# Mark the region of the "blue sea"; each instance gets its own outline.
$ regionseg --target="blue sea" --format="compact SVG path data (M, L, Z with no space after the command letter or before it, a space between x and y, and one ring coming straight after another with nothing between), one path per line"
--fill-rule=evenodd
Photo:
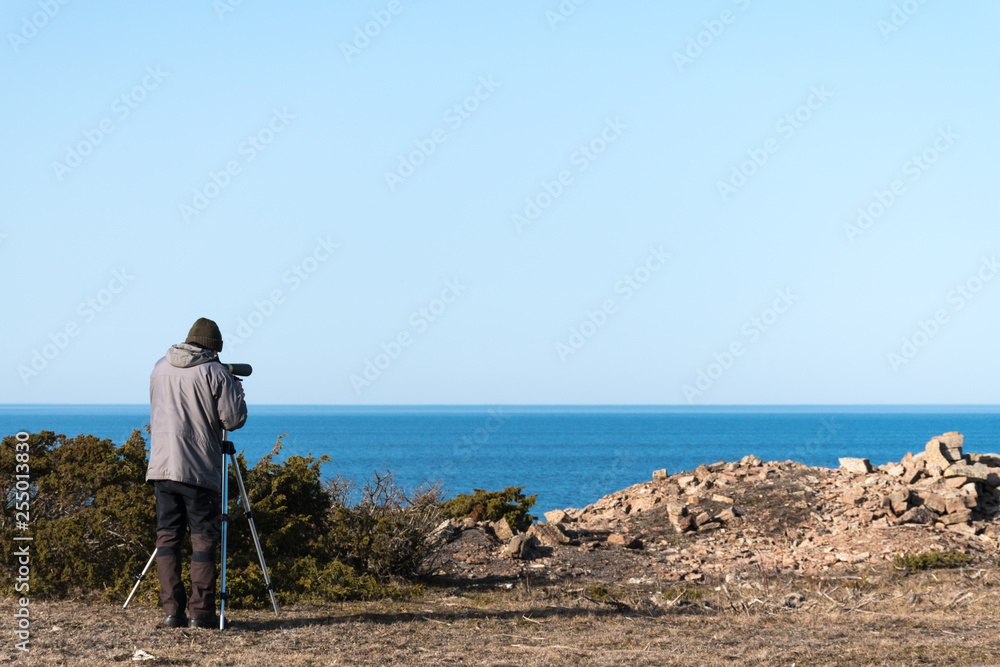
M965 433L966 451L1000 452L1000 406L773 406L675 407L653 406L372 406L251 406L247 425L229 437L252 464L269 451L283 434L280 459L292 455L329 455L332 460L322 468L325 475L361 480L376 470L389 469L406 488L440 480L449 496L479 488L491 490L523 485L526 494L538 494L536 510L582 507L611 492L651 478L652 470L666 468L670 474L720 460L737 460L750 453L766 460L793 460L819 466L836 467L838 456L868 457L874 465L899 460L907 452L920 450L931 437L951 430ZM91 434L119 443L149 422L148 406L0 405L0 434L49 430L68 435Z

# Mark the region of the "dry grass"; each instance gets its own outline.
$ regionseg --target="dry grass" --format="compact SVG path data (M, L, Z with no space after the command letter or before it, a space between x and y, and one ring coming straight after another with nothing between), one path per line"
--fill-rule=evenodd
M977 568L927 571L905 576L886 570L837 578L814 579L756 576L696 588L604 587L598 600L590 586L519 583L509 590L483 587L431 587L423 599L407 602L347 603L328 607L284 609L280 619L265 611L236 611L231 614L232 625L226 632L156 628L159 610L147 607L123 611L106 603L34 603L30 654L15 651L9 631L0 658L25 664L105 664L130 661L138 648L156 657L155 663L183 665L463 665L765 665L997 665L1000 661L1000 571L994 564Z

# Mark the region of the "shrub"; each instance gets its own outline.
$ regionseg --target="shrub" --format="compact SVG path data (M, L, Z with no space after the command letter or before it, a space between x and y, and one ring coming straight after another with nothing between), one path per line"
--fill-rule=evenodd
M971 558L962 552L950 551L948 552L925 552L918 554L898 555L894 558L893 565L899 569L907 568L911 571L939 568L949 568L958 567L971 563Z
M337 477L326 486L332 502L328 520L327 546L329 557L381 579L389 577L410 577L419 573L431 550L427 537L444 518L441 509L441 491L438 485L420 488L410 494L396 483L391 472L376 472L359 488L352 482Z
M282 604L410 596L420 592L420 587L385 581L389 577L412 575L427 554L426 537L440 519L440 495L435 486L408 496L386 473L365 484L359 503L347 503L347 485L324 484L319 470L329 457L293 456L278 465L273 459L282 447L280 437L273 450L250 469L241 455L236 458L244 479L254 521L277 597ZM15 591L14 569L5 567L0 575L0 595L28 594L40 598L102 593L107 600L123 601L155 546L155 500L152 486L145 483L147 449L140 431L135 430L123 446L88 435L71 438L48 431L29 436L31 567L30 591ZM233 607L260 607L271 604L241 501L234 469L229 471L229 525L227 539L227 590ZM0 450L0 556L8 563L15 562L13 550L26 542L16 542L14 437L6 437ZM158 599L158 580L152 569L136 597L152 603ZM182 557L186 582L190 549L186 539Z
M146 469L144 440L136 429L123 446L116 448L111 440L82 435L72 439L46 430L28 437L28 444L31 487L29 491L31 576L29 591L32 597L50 597L102 591L119 580L127 581L128 573L139 571L149 557L155 526L155 501L151 487L143 483ZM13 549L26 543L12 541L17 534L14 509L15 455L14 437L5 437L0 452L0 496L5 500L0 518L0 552L5 563L14 562ZM6 595L14 594L13 570L5 568L0 576L0 592Z
M525 497L522 492L524 487L508 487L501 491L490 492L474 488L472 494L460 494L445 503L442 509L447 516L457 519L471 517L476 520L493 521L505 518L512 529L519 531L525 530L538 518L527 513L535 505L537 494Z

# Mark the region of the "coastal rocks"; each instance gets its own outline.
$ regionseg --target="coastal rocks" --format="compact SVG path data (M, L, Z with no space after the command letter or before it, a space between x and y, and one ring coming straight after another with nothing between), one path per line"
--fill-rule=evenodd
M845 457L838 459L841 468L853 474L867 474L871 472L872 468L869 459L863 458L855 458Z
M652 477L653 481L661 481L666 480L668 476L667 469L654 470Z

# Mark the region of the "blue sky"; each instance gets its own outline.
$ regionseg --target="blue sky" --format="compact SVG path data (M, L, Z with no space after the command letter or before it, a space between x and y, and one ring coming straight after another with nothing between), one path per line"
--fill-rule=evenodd
M202 315L217 320L226 338L223 360L253 363L247 398L258 403L387 404L817 404L996 403L997 270L998 55L995 3L726 1L674 3L546 2L304 2L291 7L261 2L91 3L13 1L1 10L4 104L0 254L4 275L0 403L142 403L153 363Z

